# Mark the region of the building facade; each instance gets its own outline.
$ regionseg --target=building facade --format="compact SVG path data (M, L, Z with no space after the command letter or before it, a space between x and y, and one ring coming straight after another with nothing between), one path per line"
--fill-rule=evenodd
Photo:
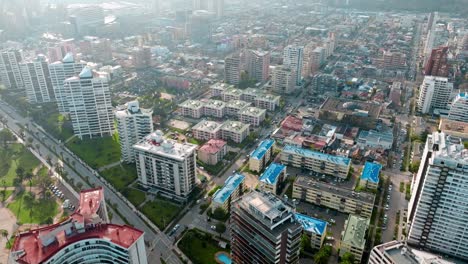
M250 78L254 79L258 82L264 82L268 80L269 76L270 56L270 52L263 51L249 50L247 56L247 71Z
M183 116L188 116L194 118L201 118L204 114L204 103L198 100L190 100L192 99L185 101L179 105L179 107L180 111Z
M249 162L249 169L253 171L259 172L263 170L268 163L273 157L273 150L275 143L276 142L272 139L267 139L263 141L262 141L256 149L252 151L250 155Z
M286 145L281 153L281 162L286 165L304 169L314 172L334 176L339 178L346 179L351 165L351 160L345 157L335 156L290 145Z
M296 84L296 73L294 69L291 69L285 66L277 66L273 69L272 78L272 90L280 94L289 94L295 90Z
M217 139L221 138L221 129L222 125L216 122L207 120L202 120L202 121L195 125L192 129L193 134L195 139L204 140Z
M44 103L51 102L55 101L55 96L50 76L47 60L44 56L38 56L34 61L26 62L20 64L20 69L23 82L26 92L27 99L31 103Z
M245 195L233 202L231 206L230 230L231 236L231 254L233 263L279 263L290 264L299 262L300 242L302 231L302 225L296 221L294 214L294 208L274 195L270 194L254 191Z
M424 114L433 112L433 110L438 109L447 109L449 102L450 96L453 90L453 84L449 82L447 78L443 77L425 76L424 80L420 88L419 99L418 97L417 107L418 111Z
M311 243L311 248L314 249L319 250L322 246L325 240L327 231L327 222L322 220L311 217L307 215L296 213L295 216L296 220L302 225L305 235L306 234L310 237Z
M223 159L223 158L227 153L227 142L223 140L217 139L211 139L198 149L198 159L204 163L207 164L211 165L215 165Z
M301 77L303 64L304 54L304 47L295 45L289 45L284 48L283 55L283 65L291 69L295 76L294 75L295 84L296 86L300 86L302 81L302 75Z
M342 233L340 245L340 256L342 256L347 252L351 253L354 257L355 263L361 263L362 256L365 248L366 242L366 233L370 222L369 218L364 218L350 214L347 220L346 220L344 229Z
M135 154L133 146L135 144L153 131L152 110L140 108L138 101L131 101L119 110L115 112L115 116L117 123L117 128L121 150L121 158L124 162L131 163L135 162Z
M225 76L225 81L226 83L234 85L238 85L241 79L241 74L242 68L240 55L239 54L235 54L225 58L225 68L224 72Z
M267 110L254 107L247 107L239 111L239 120L244 123L249 124L253 126L260 126L263 121L265 120L266 115L266 111Z
M113 117L109 86L107 79L98 75L86 66L79 75L65 80L63 84L63 90L68 95L66 101L73 127L74 134L80 138L89 137L112 135L114 130Z
M463 122L468 123L468 93L459 93L451 104L449 113L448 118L449 120Z
M231 202L235 200L242 195L244 190L244 186L245 176L237 173L228 177L225 182L224 185L213 194L211 210L214 212L217 208L222 208L225 212L229 212L230 208Z
M442 133L435 132L428 136L420 167L412 187L412 193L408 211L408 221L409 227L408 244L421 248L432 250L468 261L468 238L466 234L468 217L468 204L466 200L466 189L468 185L468 150L464 148L461 139L446 135Z
M186 143L179 143L175 141L164 139L162 132L158 130L152 133L134 145L136 156L136 164L138 175L138 181L143 187L147 188L149 192L157 192L166 197L184 202L186 202L195 186L196 152L197 145Z
M287 176L286 171L286 166L276 163L272 162L265 170L259 178L260 185L260 189L265 192L273 193L274 194L279 195L280 189L281 186L286 179Z
M23 89L23 82L20 69L20 64L23 59L22 51L14 49L6 49L0 51L0 83L11 89Z
M228 141L230 140L236 143L241 143L250 133L250 125L237 121L228 120L223 123L223 124L221 128L221 138Z

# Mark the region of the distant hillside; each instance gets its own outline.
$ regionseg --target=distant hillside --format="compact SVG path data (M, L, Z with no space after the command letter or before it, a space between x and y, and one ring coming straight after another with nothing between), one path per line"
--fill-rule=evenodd
M348 0L351 7L367 10L400 10L422 12L428 12L437 11L442 12L457 13L468 17L468 0ZM341 2L334 0L328 0L332 3Z

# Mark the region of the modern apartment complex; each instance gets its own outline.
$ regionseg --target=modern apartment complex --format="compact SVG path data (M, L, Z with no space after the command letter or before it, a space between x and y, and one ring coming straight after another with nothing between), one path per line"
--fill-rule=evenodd
M64 88L64 81L69 78L79 75L85 66L86 64L83 62L75 62L75 60L72 53L67 53L62 61L57 61L50 64L49 65L50 76L56 99L59 112L62 113L69 113L68 97L70 96Z
M269 77L270 55L270 53L266 51L249 50L247 54L247 63L246 68L250 78L254 79L259 82L265 82Z
M265 192L269 192L274 194L279 195L280 187L281 184L285 181L287 176L286 173L286 166L276 163L273 162L268 166L259 178L260 185L260 189Z
M107 79L98 75L97 73L92 71L89 67L85 67L79 75L65 80L63 84L63 90L68 95L66 100L73 127L74 134L80 138L85 136L90 137L112 135L114 128L110 91Z
M408 244L442 253L468 261L468 229L466 225L468 218L468 203L466 202L468 181L468 150L464 148L461 139L446 135L442 133L435 132L428 136L418 172L412 187L412 194L408 211L408 221L409 225Z
M186 143L181 143L163 138L163 133L159 130L152 133L134 145L137 171L138 173L138 180L140 184L151 192L157 192L164 196L184 202L188 199L190 194L195 186L196 151L197 145Z
M236 85L238 85L240 81L242 67L241 63L241 59L239 54L234 54L225 58L224 72L225 76L225 82L229 84Z
M20 68L21 74L26 92L27 99L31 103L44 103L51 102L55 101L55 96L50 76L48 64L47 60L45 56L38 56L36 59L28 62L21 63Z
M365 162L365 164L362 171L359 183L359 185L365 188L370 189L377 189L378 187L379 182L380 172L382 168L382 165L377 163L371 162Z
M250 131L250 125L237 121L228 120L223 123L223 124L221 128L221 138L225 140L230 140L236 143L240 143L249 135Z
M117 121L117 128L119 137L119 141L121 149L121 159L127 163L131 163L135 162L135 154L133 146L135 144L153 131L152 110L148 109L143 109L139 107L139 101L131 101L115 112L115 117Z
M311 243L311 248L316 249L320 249L325 241L327 230L327 222L322 220L311 217L307 215L296 213L295 218L302 226L305 233L310 237Z
M201 140L205 140L204 141L212 139L217 139L221 138L221 130L222 124L218 123L218 122L206 120L202 120L193 127L192 130L194 138Z
M205 102L204 103L203 108L203 112L205 116L210 116L218 118L220 118L224 117L225 113L225 110L226 106L225 102L218 100L209 100Z
M129 263L140 264L148 263L146 252L143 232L130 226L111 224L108 220L103 190L101 187L95 189L85 190L80 193L79 208L68 218L56 224L41 227L17 234L12 247L8 263L13 264L36 263L52 264L73 263L108 263L125 264Z
M5 49L0 51L0 83L4 85L5 87L13 89L23 89L23 82L20 69L20 64L23 59L22 51L14 49Z
M273 69L272 78L272 90L280 94L289 94L295 90L296 84L296 77L297 75L294 69L292 69L286 66L277 66Z
M244 123L249 124L253 126L260 126L263 121L265 120L266 114L266 110L264 109L259 108L255 107L248 107L239 111L239 120Z
M365 248L366 242L366 233L370 222L369 218L364 218L350 214L348 218L345 223L345 227L342 233L340 247L340 256L342 256L347 252L351 253L354 257L355 263L361 263L362 256Z
M295 75L294 80L295 78L295 83L296 87L301 85L302 75L301 77L302 72L303 62L304 51L304 47L302 46L293 45L289 45L284 48L283 55L283 65L289 68L293 71Z
M226 103L226 115L231 116L238 117L240 112L246 108L251 106L251 103L249 102L244 101L240 100L231 100Z
M424 80L420 87L420 91L417 106L418 111L424 114L428 113L432 113L436 109L447 109L449 102L450 96L453 90L453 84L448 81L448 78L444 77L425 76Z
M234 101L235 102L244 101L248 103L254 103L256 107L269 110L270 111L274 111L279 105L280 100L280 96L269 94L263 90L252 88L248 88L243 90L234 88L233 86L222 83L219 83L211 86L211 92L212 96L220 96L227 103L226 107L229 107L229 104ZM227 115L231 114L228 109L227 110Z
M286 145L281 153L281 162L286 165L304 169L314 172L327 175L334 176L339 178L346 179L351 165L351 161L349 158L331 155L319 152L301 148L296 146L290 145Z
M211 210L213 211L220 207L221 208L228 212L230 211L230 206L232 201L236 200L237 198L241 196L244 189L243 185L245 180L245 176L241 174L237 173L236 174L229 176L226 180L223 186L213 194Z
M287 264L299 262L300 242L303 227L295 218L294 208L276 196L271 194L254 191L243 196L232 203L231 208L231 213L230 224L232 259L233 263L282 263Z
M206 164L213 165L215 165L223 159L223 158L227 153L227 142L223 140L217 139L211 139L198 149L198 159Z
M275 142L273 139L267 139L263 141L262 141L256 149L250 154L249 163L249 169L253 171L259 172L263 170L270 160L272 159L273 155L273 150Z
M312 177L300 176L296 178L293 187L293 198L313 204L333 209L345 213L357 215L364 217L370 218L373 210L375 195L363 192L361 193L354 192L351 188L355 186L348 187L335 184L330 184L316 180Z
M459 93L451 104L449 113L448 118L450 120L468 123L468 93Z

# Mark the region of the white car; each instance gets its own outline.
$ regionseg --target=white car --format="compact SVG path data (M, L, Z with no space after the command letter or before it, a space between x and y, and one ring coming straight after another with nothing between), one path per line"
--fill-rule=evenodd
M327 236L326 239L326 240L330 240L333 241L334 239L335 238L331 236Z
M215 224L214 226L213 224L211 227L212 230L215 230L216 228Z
M336 222L334 219L330 219L329 222L333 224L337 223Z

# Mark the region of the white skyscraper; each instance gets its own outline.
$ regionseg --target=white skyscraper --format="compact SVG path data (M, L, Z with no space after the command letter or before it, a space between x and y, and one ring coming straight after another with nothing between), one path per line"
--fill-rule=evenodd
M159 130L152 133L134 145L136 155L135 157L139 183L144 187L148 188L149 192L158 192L162 195L170 198L185 202L188 198L195 186L196 151L197 145L187 143L183 143L163 138L163 133Z
M468 124L468 93L459 93L454 100L451 105L448 117L449 120L459 121L462 122L467 122Z
M65 80L71 77L79 75L85 66L85 62L75 62L72 52L67 54L62 61L58 61L50 64L49 67L50 76L56 99L58 107L59 113L66 113L70 110L68 108L67 99L68 95L64 89L63 84Z
M412 187L412 194L408 211L408 219L409 227L408 244L421 248L440 252L463 259L468 260L468 218L468 150L464 148L461 139L436 132L428 137L417 176Z
M238 54L234 54L225 58L224 72L225 74L225 82L229 84L238 85L241 79L241 69L242 71L241 56Z
M45 56L38 56L35 60L27 62L20 64L20 69L26 91L27 98L30 103L43 103L55 101L55 97L53 87L51 82L47 59Z
M272 76L272 90L278 93L283 94L288 94L295 90L296 84L296 72L292 69L288 67L284 66L276 66L273 71Z
M79 75L68 79L64 81L63 88L67 95L67 102L71 119L73 126L74 134L79 137L87 136L91 137L109 135L113 134L113 115L109 87L107 79L98 75L86 66Z
M424 114L432 112L435 109L446 109L449 102L450 96L453 89L453 84L448 82L448 79L444 77L425 76L424 80L420 88L420 92L417 107L418 111Z
M14 49L8 49L0 51L0 83L6 86L7 88L20 89L24 88L20 70L20 63L23 59L21 51Z
M284 48L283 55L283 65L292 69L296 75L295 77L296 81L296 85L299 86L301 85L302 74L303 60L304 47L295 45L288 45L288 46Z
M152 110L144 109L140 108L138 101L132 101L127 103L123 109L116 111L115 115L117 122L117 127L121 149L122 160L128 163L131 163L135 161L135 154L133 146L135 144L153 131Z

